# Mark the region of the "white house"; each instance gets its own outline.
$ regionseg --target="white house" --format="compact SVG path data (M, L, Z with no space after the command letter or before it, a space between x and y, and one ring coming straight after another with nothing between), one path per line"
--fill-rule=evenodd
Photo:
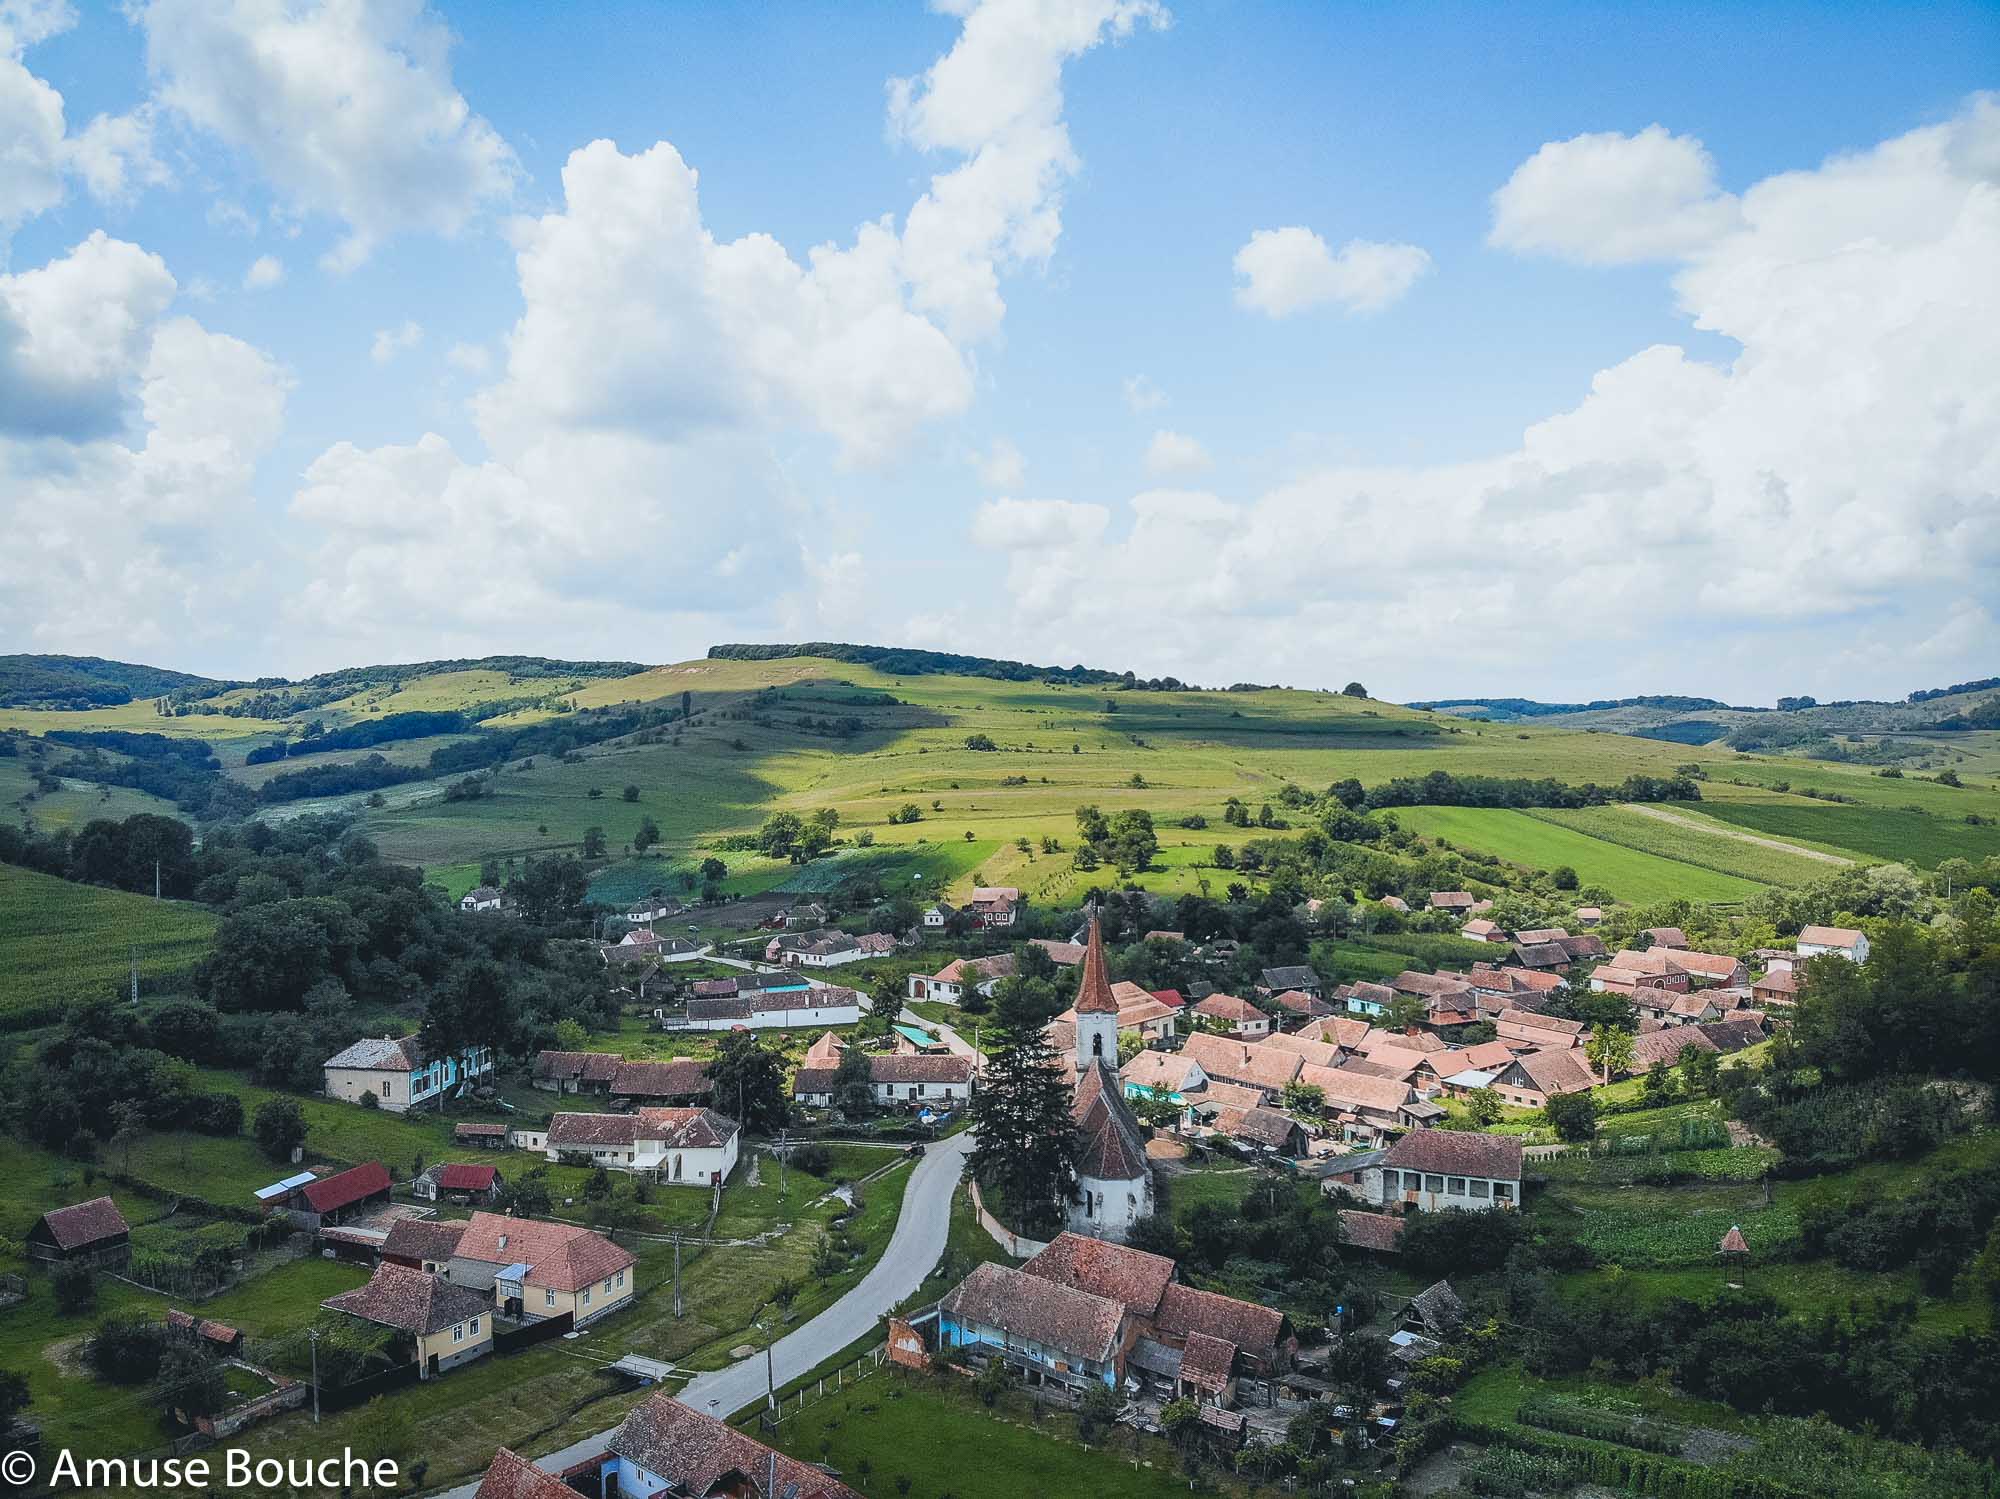
M631 1114L556 1113L540 1137L540 1148L547 1160L558 1161L567 1156L582 1156L607 1168L650 1174L663 1183L708 1186L726 1181L738 1159L740 1125L709 1108L642 1108Z
M1366 1201L1386 1207L1401 1206L1427 1211L1455 1208L1477 1211L1520 1206L1523 1153L1519 1138L1454 1131L1417 1130L1402 1137L1382 1153L1381 1159L1361 1172L1361 1194Z
M852 989L830 985L740 992L733 996L690 999L685 1018L670 1023L670 1028L727 1032L740 1026L750 1029L824 1028L858 1024L861 1016L860 995Z
M952 1109L971 1099L976 1084L972 1058L956 1054L888 1054L870 1057L870 1075L876 1104L886 1106L920 1107L929 1103ZM830 1107L837 1069L832 1067L802 1067L794 1077L793 1096L799 1103L813 1107Z
M1021 892L1015 887L979 887L974 890L968 909L978 924L985 928L1006 928L1016 924L1022 902Z
M456 1056L428 1058L417 1037L384 1037L360 1040L323 1062L324 1090L328 1098L359 1103L365 1094L372 1094L381 1109L397 1114L438 1103L455 1090L462 1093L491 1075L495 1067L490 1047L469 1047Z
M1802 960L1819 955L1838 954L1857 964L1865 962L1870 951L1867 937L1860 930L1822 926L1807 926L1800 932L1797 942L1798 957Z
M953 960L933 975L912 974L908 979L907 994L910 999L960 1004L967 989L976 988L981 994L990 996L1001 980L1014 974L1017 961L1012 954L1002 954L974 960L968 959Z
M503 892L499 888L488 885L481 885L469 891L459 902L461 910L469 912L496 912L502 909L504 900Z
M955 908L944 902L940 901L925 909L920 920L924 928L934 930L942 930L956 913Z

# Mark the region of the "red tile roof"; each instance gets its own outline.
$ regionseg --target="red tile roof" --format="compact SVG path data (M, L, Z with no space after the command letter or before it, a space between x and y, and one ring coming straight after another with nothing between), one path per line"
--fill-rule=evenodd
M1157 1309L1164 1291L1175 1275L1175 1262L1166 1257L1065 1231L1019 1269L1026 1274L1119 1302L1137 1314L1150 1317Z
M369 1282L359 1289L326 1299L320 1304L327 1309L341 1311L378 1324L421 1335L429 1335L493 1310L488 1297L467 1287L455 1285L442 1277L393 1263L378 1264Z
M1173 1283L1166 1288L1156 1320L1158 1327L1172 1335L1183 1336L1198 1332L1230 1343L1255 1357L1266 1358L1275 1353L1288 1334L1285 1316L1276 1310L1224 1295Z
M475 1211L456 1250L456 1256L501 1267L521 1261L530 1265L529 1285L573 1292L636 1264L634 1256L597 1233L579 1227Z
M1226 994L1216 994L1203 999L1194 1006L1196 1012L1217 1019L1233 1022L1267 1020L1265 1013L1253 1005L1237 996Z
M1444 1130L1421 1130L1406 1135L1388 1148L1381 1162L1383 1166L1445 1175L1474 1176L1500 1180L1519 1180L1522 1174L1523 1148L1517 1137Z
M1349 1209L1339 1211L1339 1217L1348 1243L1354 1247L1379 1252L1397 1252L1403 1225L1402 1219L1394 1215L1372 1213Z
M449 1191L488 1191L493 1187L498 1169L491 1165L452 1163L438 1168L435 1178L438 1188Z
M394 1222L380 1246L380 1254L391 1259L440 1262L450 1260L467 1227L466 1222L402 1218Z
M1182 1353L1180 1372L1182 1378L1200 1390L1218 1394L1225 1390L1232 1375L1237 1349L1230 1341L1197 1331L1188 1334Z
M864 1499L857 1491L821 1470L772 1450L722 1421L659 1392L631 1411L608 1445L616 1456L668 1482L670 1492L705 1496L715 1492L753 1494L771 1499ZM735 1478L752 1486L738 1490ZM766 1492L775 1474L775 1489Z
M576 1499L577 1493L559 1478L548 1473L503 1446L498 1449L475 1494L473 1499Z
M1047 1345L1077 1358L1108 1364L1116 1353L1126 1313L1121 1302L995 1263L983 1263L941 1301L942 1311L954 1320L1004 1330L1012 1336Z
M391 1180L388 1170L381 1162L369 1162L305 1185L301 1192L312 1211L319 1214L333 1212L378 1194L385 1194L390 1190Z
M708 1096L712 1091L712 1083L702 1062L691 1057L667 1061L620 1061L610 1079L610 1091L615 1094L635 1098L686 1098Z

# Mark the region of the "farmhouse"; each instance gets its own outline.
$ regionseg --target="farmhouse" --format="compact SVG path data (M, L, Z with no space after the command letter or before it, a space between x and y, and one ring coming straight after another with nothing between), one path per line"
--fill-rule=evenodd
M503 1184L498 1169L491 1165L452 1163L442 1163L428 1168L418 1176L412 1186L413 1195L428 1201L448 1201L461 1204L489 1204L497 1198Z
M1377 1018L1384 1016L1396 999L1396 990L1389 986L1369 981L1358 981L1335 991L1336 998L1342 999L1351 1014Z
M1271 1049L1291 1053L1300 1057L1304 1063L1325 1067L1335 1067L1340 1065L1345 1054L1340 1046L1332 1042L1312 1039L1300 1033L1277 1033L1265 1039L1262 1045Z
M1294 1052L1257 1043L1252 1044L1233 1038L1196 1032L1186 1039L1179 1055L1195 1060L1211 1078L1257 1088L1275 1095L1296 1078L1304 1060Z
M1796 945L1798 957L1802 959L1828 954L1842 956L1857 964L1866 962L1869 952L1869 943L1865 934L1855 929L1813 925L1804 927L1799 934Z
M1566 966L1572 961L1567 949L1558 941L1535 944L1517 942L1512 945L1508 962L1525 969L1545 971L1554 971Z
M699 1411L659 1391L631 1411L610 1442L611 1457L601 1470L604 1499L647 1499L688 1496L692 1499L863 1499L854 1489L824 1471L779 1453L710 1415ZM483 1484L480 1499L545 1499L537 1490L487 1497Z
M1269 996L1269 1003L1280 1012L1280 1023L1301 1023L1333 1014L1332 1008L1323 1000L1299 990L1286 990Z
M799 902L784 912L783 924L789 931L822 927L831 915L827 907L816 902Z
M322 1306L408 1335L408 1359L420 1365L420 1377L426 1380L493 1351L492 1307L481 1293L440 1277L393 1263L379 1264L365 1287L323 1300Z
M1217 1111L1211 1126L1216 1132L1265 1153L1301 1158L1306 1152L1305 1129L1282 1111L1259 1105L1246 1110L1225 1108Z
M545 1134L544 1155L553 1162L573 1155L610 1168L646 1173L663 1183L710 1187L726 1180L737 1162L740 1127L736 1122L708 1108L642 1108L630 1114L556 1113Z
M1673 927L1656 927L1643 930L1642 935L1650 939L1650 946L1654 948L1675 949L1686 949L1690 945L1683 929Z
M1773 965L1767 973L1752 982L1751 991L1754 1001L1760 1006L1782 1008L1796 1006L1799 989L1798 979L1792 968Z
M921 916L921 923L924 928L931 930L942 930L958 912L956 908L943 901L938 901L925 909Z
M451 1260L468 1225L463 1221L407 1218L399 1218L392 1225L378 1251L381 1261L428 1273L449 1274Z
M572 1312L578 1327L627 1303L633 1294L635 1259L629 1252L597 1233L580 1227L475 1211L452 1256L450 1278L455 1284L493 1293L495 1304L511 1316L540 1321Z
M460 910L468 912L499 912L504 906L504 894L499 888L489 885L480 885L467 892L459 902Z
M111 1197L104 1196L44 1213L26 1235L24 1247L27 1258L46 1263L80 1263L94 1266L123 1265L130 1257L129 1226Z
M1300 1080L1322 1090L1324 1112L1337 1124L1342 1139L1365 1144L1378 1142L1389 1132L1408 1126L1404 1108L1416 1099L1410 1084L1390 1078L1367 1076L1349 1066L1336 1069L1311 1068Z
M1428 905L1431 910L1459 913L1465 913L1475 904L1475 898L1467 891L1436 891L1429 896Z
M1231 1035L1246 1040L1259 1039L1269 1034L1271 1027L1270 1017L1254 1005L1234 995L1215 994L1196 1003L1192 1008L1196 1014L1227 1027Z
M359 1103L365 1095L372 1095L382 1110L395 1113L438 1104L449 1095L462 1097L495 1070L491 1048L477 1045L443 1058L428 1058L417 1037L383 1037L360 1040L324 1062L324 1091L329 1098Z
M1524 1155L1518 1138L1453 1131L1431 1130L1410 1133L1388 1147L1377 1164L1362 1172L1361 1196L1373 1205L1430 1211L1454 1208L1481 1211L1520 1205Z
M974 960L962 959L948 963L933 975L910 975L907 994L913 1000L930 1000L954 1004L960 1003L969 988L976 988L981 994L990 996L1001 980L1014 975L1017 960L1012 954L1002 954Z
M670 1028L711 1031L777 1029L853 1025L860 1020L860 996L855 990L830 985L816 987L739 989L733 997L689 999L684 1020L670 1024Z
M974 890L967 909L978 926L990 929L1011 927L1015 925L1024 903L1019 889L1012 887L979 887Z
M933 1103L951 1107L970 1099L974 1086L974 1061L968 1056L946 1053L896 1053L869 1057L870 1079L874 1098L878 1105L904 1105L915 1107ZM803 1067L795 1074L792 1093L798 1103L816 1108L832 1105L837 1066Z
M1209 1078L1197 1060L1183 1053L1171 1053L1148 1049L1137 1054L1120 1069L1120 1077L1127 1096L1164 1098L1180 1104L1209 1085Z
M1507 1102L1518 1107L1542 1108L1553 1095L1588 1091L1596 1082L1580 1047L1571 1047L1523 1053L1502 1069L1494 1079L1493 1086Z
M531 1083L536 1089L561 1093L608 1094L612 1077L623 1058L617 1054L544 1050L539 1052L533 1065Z
M1179 1284L1171 1259L1066 1232L1019 1269L984 1264L940 1303L939 1336L944 1343L965 1348L979 1359L999 1357L1038 1380L1078 1389L1095 1379L1116 1388L1128 1377L1142 1378L1167 1395L1188 1397L1210 1408L1234 1403L1241 1380L1274 1380L1289 1369L1298 1344L1285 1317L1272 1309Z
M1507 942L1507 935L1504 929L1490 919L1482 918L1474 918L1464 923L1459 935L1469 940L1502 944Z

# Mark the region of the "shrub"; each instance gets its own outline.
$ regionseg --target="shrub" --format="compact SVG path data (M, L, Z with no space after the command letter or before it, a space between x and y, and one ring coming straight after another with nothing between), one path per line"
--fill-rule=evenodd
M85 1361L99 1377L116 1384L138 1384L152 1380L159 1372L166 1345L165 1333L160 1325L136 1314L107 1319L85 1343L83 1354Z
M95 1277L89 1266L73 1262L61 1265L51 1274L51 1285L59 1312L66 1315L72 1315L87 1308L95 1302Z

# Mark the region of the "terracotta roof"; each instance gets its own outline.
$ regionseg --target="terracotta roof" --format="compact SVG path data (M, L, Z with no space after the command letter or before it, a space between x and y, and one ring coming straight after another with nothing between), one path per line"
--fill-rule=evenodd
M1427 1055L1420 1051L1393 1046L1379 1046L1366 1053L1362 1063L1372 1071L1368 1075L1406 1079L1414 1075L1428 1060ZM1355 1065L1351 1059L1347 1065Z
M1058 967L1074 966L1082 961L1085 954L1085 948L1080 944L1052 939L1031 939L1029 945L1041 948Z
M1733 1225L1719 1243L1718 1253L1731 1253L1746 1254L1750 1251L1747 1242L1739 1226Z
M464 1221L454 1221L399 1218L392 1225L379 1250L385 1256L420 1260L448 1261L454 1253L467 1227Z
M1672 961L1685 971L1707 978L1716 979L1726 978L1735 972L1742 964L1741 960L1731 955L1709 953L1690 950L1678 950L1671 954Z
M1137 1054L1120 1069L1121 1080L1128 1085L1170 1092L1182 1092L1189 1075L1199 1064L1192 1058L1179 1054L1147 1049Z
M1449 1044L1433 1033L1420 1031L1414 1034L1377 1029L1371 1033L1357 1049L1365 1055L1372 1056L1383 1050L1404 1051L1423 1053L1443 1052L1449 1050Z
M474 1499L576 1499L577 1492L557 1477L544 1471L503 1446L497 1450L474 1495Z
M1198 1389L1211 1393L1219 1393L1225 1390L1232 1375L1237 1349L1232 1342L1197 1331L1188 1334L1182 1351L1180 1376Z
M473 1123L459 1123L454 1126L454 1135L456 1139L481 1139L504 1138L509 1128L503 1124Z
M57 1246L67 1253L129 1232L129 1225L109 1195L46 1212L40 1220Z
M319 1214L332 1212L380 1193L387 1193L392 1185L387 1167L379 1162L369 1162L304 1185L302 1194L312 1211Z
M1155 1325L1171 1335L1184 1337L1198 1332L1232 1344L1253 1356L1268 1359L1287 1337L1286 1318L1276 1310L1221 1294L1199 1290L1176 1282L1165 1287Z
M230 1325L207 1319L197 1319L192 1314L170 1308L165 1315L166 1326L177 1330L190 1331L205 1340L226 1348L232 1347L244 1336L240 1330Z
M1445 1175L1474 1176L1505 1180L1518 1180L1522 1174L1523 1150L1518 1137L1441 1130L1423 1130L1410 1133L1390 1146L1382 1161L1383 1166Z
M1310 1017L1328 1015L1329 1009L1325 1002L1298 990L1287 990L1271 995L1271 1002L1279 1008L1291 1014Z
M1119 1343L1125 1311L1121 1301L1070 1287L1043 1277L994 1263L983 1263L942 1299L941 1309L955 1321L1005 1330L1010 1336L1041 1343L1078 1358L1105 1363L1111 1362Z
M736 1122L707 1107L642 1107L632 1114L559 1112L551 1118L546 1141L551 1148L628 1145L641 1141L658 1142L670 1149L718 1148L740 1130Z
M1530 1011L1508 1009L1501 1011L1497 1019L1496 1024L1511 1024L1546 1033L1553 1032L1565 1037L1579 1036L1585 1029L1583 1022L1544 1015ZM1555 1044L1552 1036L1550 1044Z
M411 1036L399 1038L363 1038L323 1062L323 1067L361 1070L410 1071L422 1065L425 1059L417 1038Z
M1303 1059L1294 1053L1256 1043L1248 1043L1229 1037L1197 1033L1188 1037L1180 1054L1193 1057L1211 1077L1250 1084L1273 1091L1280 1090L1297 1076Z
M1651 937L1655 946L1670 948L1685 948L1688 944L1688 940L1683 929L1671 927L1644 928L1644 934Z
M1381 1252L1396 1252L1404 1223L1399 1216L1344 1209L1338 1215L1348 1243L1354 1247Z
M1718 1050L1714 1042L1702 1034L1700 1027L1681 1026L1640 1033L1634 1036L1631 1071L1641 1072L1663 1065L1676 1065L1684 1048L1691 1046L1698 1052L1714 1052Z
M1339 1046L1330 1042L1312 1039L1297 1033L1278 1033L1267 1038L1261 1043L1266 1047L1296 1054L1305 1062L1321 1066L1337 1066L1343 1054Z
M1189 1102L1203 1109L1246 1111L1259 1105L1266 1095L1263 1090L1220 1081L1210 1081L1204 1088L1190 1097ZM1302 1069L1301 1081L1309 1080L1303 1075L1313 1069L1309 1068Z
M1464 1067L1479 1069L1488 1069L1505 1066L1515 1053L1503 1042L1496 1040L1459 1049L1451 1055L1451 1060Z
M1414 970L1404 970L1393 979L1389 987L1392 992L1400 992L1422 997L1429 997L1455 993L1472 988L1471 977L1462 975L1425 973ZM1358 992L1363 986L1357 983L1355 988Z
M1834 947L1851 947L1863 938L1863 933L1856 929L1814 925L1808 925L1799 932L1797 940L1801 943Z
M1586 1091L1597 1081L1578 1048L1566 1048L1523 1053L1509 1067L1519 1068L1536 1090L1545 1094L1555 1094Z
M1800 987L1795 973L1789 968L1774 968L1754 982L1752 991L1761 990L1786 994L1796 994Z
M1247 1001L1233 995L1219 993L1206 998L1193 1005L1196 1012L1213 1018L1230 1022L1268 1020L1265 1013Z
M469 1219L455 1256L499 1267L522 1262L531 1266L527 1281L534 1286L573 1292L636 1264L634 1255L600 1235L585 1228L476 1211Z
M440 1189L450 1191L487 1191L493 1187L498 1170L491 1165L452 1163L435 1168L435 1181Z
M1121 1303L1134 1313L1150 1317L1156 1312L1167 1285L1174 1279L1176 1266L1170 1258L1066 1231L1019 1268L1026 1274Z
M808 1048L804 1059L807 1064L836 1064L841 1053L846 1047L847 1043L833 1031L824 1031Z
M863 1499L857 1491L821 1470L772 1450L731 1426L658 1391L629 1413L608 1446L613 1454L668 1482L672 1492L706 1496L714 1492L755 1494L761 1499ZM774 1474L776 1490L766 1494Z
M1118 1008L1117 1000L1111 989L1102 942L1101 925L1093 909L1088 922L1088 933L1078 990L1074 1008L1078 1014L1097 1013L1116 1015Z
M393 1263L378 1264L369 1282L359 1289L323 1300L322 1307L351 1314L368 1321L420 1335L432 1334L493 1310L488 1296L435 1275Z
M1338 1069L1315 1070L1310 1080L1322 1088L1326 1103L1345 1108L1372 1110L1391 1114L1409 1100L1412 1092L1407 1083L1399 1080L1362 1075L1353 1069L1351 1063Z
M888 1054L870 1057L870 1073L872 1082L891 1084L970 1082L973 1075L973 1062L970 1057L958 1054L934 1054Z
M681 1058L668 1061L619 1061L609 1081L611 1093L628 1097L651 1098L701 1097L712 1093L712 1084L703 1061L691 1058Z
M1529 929L1517 932L1514 939L1519 943L1525 945L1540 945L1560 942L1569 936L1565 928L1555 928Z
M1474 902L1474 898L1468 891L1436 891L1429 896L1429 906L1434 909L1460 909L1470 907Z

